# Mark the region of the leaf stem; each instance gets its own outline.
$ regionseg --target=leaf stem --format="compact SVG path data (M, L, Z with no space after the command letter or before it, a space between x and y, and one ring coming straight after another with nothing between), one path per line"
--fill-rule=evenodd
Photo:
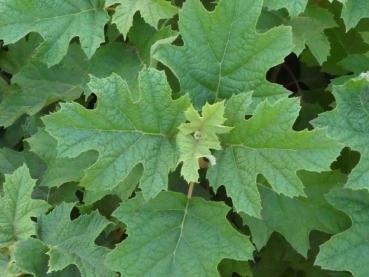
M190 182L189 185L187 196L188 199L191 199L195 183L196 182Z

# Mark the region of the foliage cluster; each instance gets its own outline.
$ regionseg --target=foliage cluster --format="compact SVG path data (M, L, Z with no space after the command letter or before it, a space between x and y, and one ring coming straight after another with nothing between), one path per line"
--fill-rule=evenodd
M369 277L369 56L369 0L363 0L62 0L0 0L0 276L66 276L71 277L146 276L175 277L214 276L271 277L276 276Z

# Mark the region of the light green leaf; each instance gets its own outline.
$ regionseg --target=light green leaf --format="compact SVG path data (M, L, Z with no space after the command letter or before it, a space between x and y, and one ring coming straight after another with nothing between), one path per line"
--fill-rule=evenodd
M185 115L188 122L186 123L182 123L179 127L180 132L177 136L177 143L180 154L179 162L183 162L181 173L187 182L197 182L199 177L198 173L199 167L199 159L206 157L210 162L210 164L215 164L216 160L209 150L212 149L221 150L218 134L223 134L228 132L233 128L222 125L227 120L223 117L225 109L224 102L218 102L212 105L207 103L203 108L201 116L191 105L185 112Z
M325 172L320 174L307 172L301 172L299 175L304 185L307 197L291 198L278 194L264 186L259 186L259 190L261 194L262 204L263 208L262 213L262 219L258 219L244 215L245 220L251 231L253 241L259 250L265 246L271 235L275 231L283 235L286 240L302 255L306 257L309 247L309 238L311 231L318 230L330 234L336 234L351 225L344 214L334 209L326 200L324 195L333 188L342 185L345 181L345 177L337 172Z
M313 55L317 60L320 65L325 62L330 54L330 43L327 37L324 32L325 29L333 28L337 26L333 15L326 9L321 8L314 5L311 5L306 8L306 10L300 17L292 18L288 24L292 27L293 35L293 41L295 45L294 52L296 55L300 55L305 48L306 44L309 48L309 49Z
M296 174L297 170L323 171L329 169L329 165L339 154L342 146L326 136L326 131L321 129L310 131L305 130L298 132L292 129L293 124L299 113L300 106L296 99L282 99L273 104L265 101L258 105L252 117L248 120L240 119L235 125L233 130L222 139L224 150L215 152L215 156L217 160L217 165L209 169L208 176L210 185L216 189L224 185L228 194L232 199L235 209L256 217L260 217L261 205L256 183L257 174L262 174L268 181L275 191L291 197L298 196L304 196L303 184ZM233 105L229 104L226 109L234 110Z
M104 261L105 255L110 251L106 248L101 246L97 246L94 242L97 237L110 222L96 212L86 215L82 215L71 222L70 215L73 204L67 204L63 203L55 208L50 214L40 217L38 221L38 236L49 249L47 253L50 257L49 262L49 272L59 271L73 264L77 266L80 272L82 277L103 277L114 276L116 275L104 266Z
M328 194L327 198L331 204L349 215L352 221L352 227L341 233L332 237L329 241L325 243L320 247L320 251L316 260L315 264L327 269L339 271L349 271L356 277L365 277L369 275L369 269L367 255L369 247L369 235L368 231L369 225L369 193L365 190L360 191L344 190L335 190Z
M101 191L111 190L124 180L135 165L143 164L144 170L140 185L146 198L153 197L168 186L168 174L177 165L178 155L174 137L177 131L177 127L184 121L184 112L190 104L186 96L174 101L170 97L171 90L166 80L164 73L153 69L149 69L141 72L139 79L139 85L140 91L135 91L135 96L140 98L138 102L133 101L130 91L126 83L118 76L114 74L110 77L103 79L92 78L89 87L96 93L98 100L97 109L89 110L76 103L63 104L58 112L43 118L48 132L58 140L58 157L75 157L88 150L95 150L99 152L99 157L96 163L85 171L85 175L80 184L90 190Z
M157 28L160 19L168 19L174 16L177 12L177 8L171 5L170 1L162 0L106 0L106 6L110 6L115 4L119 4L116 8L113 17L112 22L116 24L120 32L126 37L128 32L133 24L133 20L135 13L139 11L144 20L149 24L155 28Z
M345 23L347 31L353 28L358 24L361 19L365 18L369 18L369 2L366 0L337 0L343 4L342 12L341 16L343 19Z
M224 204L217 202L209 202L199 198L188 199L182 194L171 192L162 192L155 198L146 203L141 194L123 204L114 214L119 220L127 224L129 237L108 255L106 262L109 267L120 272L125 276L156 276L169 277L176 276L180 277L191 276L219 276L217 266L224 257L239 260L247 260L252 258L253 247L246 237L234 230L225 218L229 209Z
M47 166L47 168L42 177L40 182L40 186L52 187L59 186L65 183L74 181L77 182L83 177L83 170L92 165L96 160L97 156L96 152L86 152L73 159L67 158L57 158L57 141L42 129L41 129L35 134L26 140L30 146L32 152L38 155L44 161Z
M328 131L331 136L339 140L349 146L354 150L359 151L361 156L359 163L353 170L349 176L346 187L354 189L369 189L369 148L368 144L369 126L369 81L367 75L348 81L342 86L334 86L333 93L336 99L337 106L333 111L327 112L320 115L318 119L314 121L316 126L328 126Z
M288 10L290 16L293 17L298 16L300 13L304 12L306 6L309 0L266 0L264 2L264 6L272 10L276 10L280 9L285 8Z
M68 46L72 38L78 36L83 50L89 59L94 54L96 50L104 40L104 26L109 20L108 15L104 9L102 0L95 0L87 1L83 0L65 1L31 0L27 1L13 0L0 0L0 37L6 45L14 43L26 35L31 32L37 32L44 38L44 42L37 48L37 55L42 62L46 63L49 67L60 62L67 53Z
M19 240L26 239L36 234L35 224L31 219L31 217L37 217L47 211L48 205L47 203L41 200L33 200L31 197L32 192L36 182L30 176L28 168L24 165L17 169L12 175L6 175L5 181L3 189L3 194L0 198L0 247L7 247Z
M187 0L179 14L179 29L185 46L163 45L154 53L154 57L169 67L175 74L179 80L183 93L188 91L197 109L207 102L213 102L218 99L229 98L231 95L254 90L253 96L257 99L271 98L275 99L287 94L285 89L280 86L266 81L266 72L272 67L282 62L284 57L288 55L293 49L291 29L284 26L272 29L262 34L256 33L256 24L262 8L262 0L235 0L231 1L223 0L219 2L215 10L211 13L206 10L198 0Z

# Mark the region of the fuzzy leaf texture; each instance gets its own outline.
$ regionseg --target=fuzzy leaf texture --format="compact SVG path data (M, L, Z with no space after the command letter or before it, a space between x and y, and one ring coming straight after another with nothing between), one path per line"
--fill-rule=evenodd
M261 205L260 196L257 189L256 182L257 175L261 174L265 177L276 192L292 197L305 195L302 183L296 174L298 170L324 171L329 169L329 165L340 153L341 145L326 136L325 130L302 131L296 132L291 128L299 112L299 105L296 99L282 99L273 104L266 100L258 105L252 117L248 120L244 120L244 116L239 117L230 122L234 127L229 135L224 136L223 140L224 150L216 152L217 165L210 168L208 177L211 185L216 189L224 185L237 211L241 211L253 216L260 217ZM225 109L232 111L236 108L234 102L230 102Z
M3 194L0 198L0 247L4 247L9 246L19 240L25 239L36 234L36 227L35 223L30 217L37 217L47 211L48 205L44 200L35 200L31 198L32 191L35 185L35 180L32 179L29 173L27 166L23 165L16 170L13 174L6 176Z
M284 26L272 29L262 34L256 33L256 23L262 8L262 0L239 0L229 1L223 0L219 2L214 12L207 12L199 0L187 0L179 14L179 24L180 32L185 46L162 45L153 56L173 70L181 85L182 90L189 93L195 106L200 107L207 102L213 102L219 99L229 98L233 94L254 90L254 97L258 99L269 98L275 99L287 94L283 88L266 80L265 75L269 68L282 62L283 58L293 49L291 29Z
M172 100L170 95L171 91L163 73L153 69L149 69L141 72L139 79L139 90L134 91L134 96L139 97L138 101L132 100L132 95L126 82L115 74L105 79L92 78L89 88L97 94L98 102L96 109L89 110L76 103L63 104L60 111L43 118L47 131L58 140L58 153L59 157L73 158L88 150L95 150L99 152L99 156L95 164L86 170L80 184L94 191L106 191L114 188L126 177L136 164L143 164L144 170L140 183L141 188L146 198L154 197L163 189L167 189L169 172L176 167L178 154L174 136L177 132L177 128L184 120L184 112L189 106L188 98L184 97L177 100Z
M177 136L177 143L180 154L179 162L183 162L181 172L186 181L191 182L197 182L199 177L198 172L200 168L199 163L199 158L207 158L212 166L216 163L215 157L211 154L210 149L221 150L220 142L217 135L226 133L230 131L232 127L223 126L225 119L223 116L225 108L224 106L224 102L219 102L212 105L206 104L203 108L201 117L199 114L192 106L184 112L188 123L182 123L179 127L180 132Z
M349 177L346 187L354 189L369 189L369 149L368 145L369 111L369 80L366 73L359 77L351 80L340 86L335 86L333 92L336 99L336 108L332 111L323 114L315 121L315 125L320 126L327 126L329 134L338 139L355 150L360 151L361 157L359 163L353 170Z
M171 192L162 192L155 198L146 203L140 195L122 205L114 214L117 218L128 226L129 238L109 254L107 260L107 266L128 276L207 276L219 276L217 265L224 258L230 258L238 260L246 260L251 259L253 248L247 237L234 230L225 219L228 209L224 204L206 201L200 198L187 199L184 195ZM142 228L143 223L146 227Z
M88 1L82 0L66 1L50 0L32 0L28 1L16 0L0 0L0 39L4 40L4 44L12 44L31 32L39 32L45 41L38 48L38 55L43 62L50 66L57 64L66 54L70 40L76 36L80 37L81 47L89 58L94 54L96 50L104 40L104 36L103 29L108 20L107 14L103 7L103 0L97 0Z

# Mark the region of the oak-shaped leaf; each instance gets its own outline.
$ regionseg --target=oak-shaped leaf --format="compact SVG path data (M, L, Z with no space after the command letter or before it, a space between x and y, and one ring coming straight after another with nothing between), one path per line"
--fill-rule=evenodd
M133 199L124 203L112 214L128 226L128 238L120 244L107 256L106 263L113 270L121 272L125 276L158 276L169 277L176 276L180 277L191 276L219 276L217 266L222 259L227 258L238 260L248 260L252 258L253 247L247 237L235 230L227 221L225 217L229 209L224 204L217 202L210 202L198 197L188 199L182 194L171 192L162 192L155 198L146 203L140 194Z
M73 158L88 150L95 150L100 153L96 163L85 171L85 175L81 180L81 185L95 191L104 191L113 189L126 178L135 165L142 164L144 168L140 186L146 198L154 197L163 189L167 189L169 172L176 167L178 159L178 152L175 141L178 126L185 120L184 112L189 105L188 97L182 97L176 100L171 99L171 90L166 80L165 74L154 69L148 69L141 72L139 78L139 91L130 92L127 83L115 74L103 79L92 78L89 87L97 96L98 100L96 109L90 110L76 103L61 104L61 109L57 112L43 118L47 131L58 140L57 148L59 157L66 157ZM138 100L134 101L133 96Z
M333 206L349 215L352 222L352 226L343 232L334 236L320 247L320 251L315 262L315 264L320 266L325 269L340 271L349 271L356 277L365 277L369 275L368 257L367 254L369 250L369 235L368 231L369 225L369 194L367 190L356 191L345 189L334 190L327 195L328 200Z
M75 36L79 36L82 49L89 58L93 55L101 43L105 41L104 34L104 26L108 22L109 18L107 13L104 9L104 1L100 0L93 0L89 1L81 0L66 1L48 0L32 0L26 1L0 0L0 37L6 45L14 43L31 32L37 32L44 38L44 42L38 47L37 56L45 63L49 66L59 63L66 54L70 42Z
M177 8L172 5L170 1L162 0L107 0L105 5L110 6L115 4L119 4L115 9L114 16L113 14L112 22L116 24L120 32L126 37L128 32L133 24L134 15L139 11L144 20L153 27L157 28L160 19L168 19L174 16L177 12Z
M169 67L178 78L183 92L189 93L196 108L202 107L206 102L213 102L219 99L229 98L233 94L247 92L253 90L255 99L271 98L275 99L287 94L286 90L280 86L266 81L266 72L272 67L280 63L293 49L291 28L284 26L274 28L262 34L256 32L256 24L262 8L262 0L237 0L229 1L225 0L219 1L217 6L213 12L207 11L199 0L187 0L179 13L179 29L184 45L178 46L164 44L155 51L154 57Z
M91 151L83 153L75 158L58 158L56 149L57 145L56 140L52 137L43 129L39 129L39 131L26 140L30 146L32 152L38 155L45 163L47 167L41 178L40 186L54 187L59 186L65 183L74 181L77 182L83 177L83 170L92 165L95 161L97 156L96 153Z
M302 171L298 173L304 185L307 197L300 197L292 198L278 194L270 189L262 185L259 186L262 202L262 219L258 219L247 215L243 216L251 232L253 241L259 250L266 245L273 232L280 232L297 252L306 257L310 246L309 238L311 231L318 230L330 234L335 234L340 232L351 224L345 214L335 209L325 198L325 194L332 189L343 185L346 180L343 174L336 172L327 172L319 173Z
M314 121L314 125L319 126L327 126L329 134L354 150L360 152L360 160L358 164L349 175L346 187L353 189L369 189L369 129L369 83L368 74L363 74L362 76L348 81L344 85L334 86L333 93L336 99L336 106L334 110L322 114Z
M180 153L179 162L182 162L181 174L187 182L197 182L199 177L198 171L200 167L199 162L199 158L207 158L212 165L216 163L215 157L211 153L210 149L221 150L220 140L219 142L218 134L223 134L228 132L233 128L222 125L225 121L224 114L225 109L224 102L218 102L212 105L207 103L203 108L201 116L191 105L185 112L185 115L188 122L182 123L179 127L180 132L177 136L177 143Z
M227 193L232 199L235 209L256 217L260 217L261 205L260 195L257 189L256 180L258 174L262 174L270 184L273 190L290 197L301 196L305 195L303 184L297 175L297 170L321 171L328 170L330 165L340 153L342 145L327 136L325 129L294 131L292 127L299 113L300 107L298 99L286 98L271 104L267 99L258 105L250 119L245 120L241 112L238 119L234 116L232 122L234 127L229 134L223 136L222 143L224 150L214 152L218 164L209 169L208 175L211 186L217 189L224 184ZM233 100L226 107L230 112L239 107Z
M70 216L73 204L62 203L55 208L50 214L41 216L38 221L38 225L37 233L38 237L48 248L47 254L49 257L48 267L50 272L59 271L64 269L71 265L76 265L80 272L82 277L104 277L115 276L115 273L104 266L104 260L106 255L110 250L105 247L96 245L95 241L98 236L110 222L102 216L96 211L86 215L82 215L71 221Z
M29 171L26 165L23 165L16 170L10 175L6 175L5 181L3 189L3 193L0 198L0 247L6 247L11 245L20 240L29 238L31 236L36 234L36 227L35 222L30 218L39 216L48 210L48 204L42 200L35 200L31 197L36 181L31 178Z

